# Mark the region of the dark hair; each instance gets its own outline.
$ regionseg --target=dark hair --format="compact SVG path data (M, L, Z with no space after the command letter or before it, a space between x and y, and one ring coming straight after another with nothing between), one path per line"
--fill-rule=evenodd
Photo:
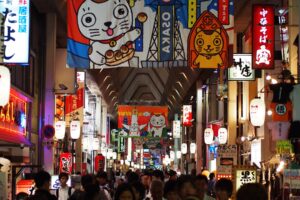
M135 172L130 172L127 176L127 181L129 184L133 183L137 181L139 181L139 175Z
M168 173L169 176L172 176L177 175L176 171L172 170L171 169Z
M43 187L43 185L51 180L51 177L49 173L45 171L40 171L35 175L34 180L37 188L39 188Z
M140 198L141 200L144 199L146 191L144 186L141 182L137 181L135 182L134 182L131 184L132 188L133 188L140 194Z
M230 197L232 196L233 186L232 181L228 179L224 178L220 178L222 179L219 179L216 183L215 187L216 191L221 190L225 190L228 194L229 198Z
M98 185L96 184L91 183L89 184L85 187L85 198L86 200L90 199L90 200L95 198L99 193L100 189Z
M195 180L193 176L189 175L182 175L176 180L178 180L177 185L180 190L185 183L191 183L195 188L195 184L194 182Z
M164 181L164 175L163 171L156 169L158 170L154 170L153 172L153 176L160 178L161 181Z
M21 192L16 195L16 200L26 200L27 199L29 195L28 194L24 192Z
M199 180L199 181L203 180L207 183L205 184L208 184L208 180L207 176L200 174L198 174L195 178L195 180Z
M166 182L164 188L164 195L165 199L166 197L169 192L176 191L177 189L177 181L171 180L170 180Z
M60 181L62 177L66 177L68 181L69 175L66 173L63 172L59 174L59 179Z
M106 180L108 179L108 177L107 173L103 171L99 171L96 176L98 178L102 178Z
M210 173L209 175L209 179L213 179L215 176L215 174L214 173Z
M135 200L135 196L133 191L130 185L131 184L124 183L122 184L121 184L117 187L115 195L114 200L119 200L122 193L126 191L128 191L132 194L133 200Z
M250 183L246 184L242 185L237 192L236 199L239 200L267 200L268 198L268 197L267 193L265 189L261 184L257 183Z
M82 176L81 179L81 184L84 189L85 190L86 190L89 184L95 183L95 179L93 175L89 174Z

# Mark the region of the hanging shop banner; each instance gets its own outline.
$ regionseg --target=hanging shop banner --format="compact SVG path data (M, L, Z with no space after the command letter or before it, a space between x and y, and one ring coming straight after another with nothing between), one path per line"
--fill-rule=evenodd
M11 64L21 64L28 65L29 61L29 22L30 10L29 6L30 4L30 0L5 0L7 1L2 0L0 3L0 16L1 22L0 27L1 31L0 36L1 40L0 57L0 63Z
M230 36L230 48L232 53L234 37L233 25L234 23L233 0L213 0L209 1L183 0L119 0L118 2L106 0L97 1L93 0L67 0L68 37L67 44L67 66L72 68L96 69L101 68L124 67L188 67L187 57L190 52L187 52L188 38L190 30L194 25L202 12L209 11L218 22L218 26L222 27L222 34L227 31ZM227 50L228 44L222 44ZM209 30L205 36L209 37ZM214 35L220 34L215 31Z
M188 64L193 68L227 68L229 65L228 61L229 57L229 51L228 53L229 45L229 38L227 33L222 24L215 15L208 11L204 11L193 27L189 35L188 44L188 51L189 49L188 58Z
M289 187L289 189L300 189L300 169L284 169L283 174L283 185L286 186L288 185Z
M9 103L2 107L0 105L0 135L3 134L12 136L13 139L14 135L19 135L24 136L26 135L27 119L27 104L28 98L22 95L14 89L11 88L10 92Z
M217 177L220 178L224 177L229 178L231 178L232 172L232 167L237 164L237 145L219 145L217 149L217 172Z
M233 66L228 69L228 80L231 81L250 81L255 80L255 72L252 68L252 55L250 54L234 54L234 62Z
M128 137L136 137L140 136L149 137L167 137L167 126L168 108L165 106L133 106L120 105L118 108L118 128L128 132Z
M183 105L183 126L192 126L192 105Z
M243 185L249 183L256 183L257 179L257 171L255 167L253 166L234 166L233 171L232 177L234 189L233 187L233 193L234 193Z
M179 120L175 120L174 119L173 124L172 130L173 138L180 138L181 136L181 125Z
M281 50L282 60L286 62L287 63L289 63L290 58L289 53L289 35L288 22L289 24L288 15L288 8L282 8L278 10L278 17L280 36L281 46Z
M72 154L70 153L61 153L60 156L60 170L61 174L63 172L69 174L73 173L72 172Z
M262 126L264 124L265 120L265 116L266 108L264 100L259 98L254 98L256 99L251 100L250 105L250 120L252 125L256 127Z
M253 8L252 20L253 22L252 52L253 58L253 69L269 69L274 68L274 49L275 45L274 40L275 42L274 29L274 6L270 5L254 5Z
M4 66L0 66L0 87L1 91L0 100L0 106L4 106L9 102L11 82L11 77L10 72L8 68Z
M78 87L77 91L75 95L67 95L65 98L65 116L66 126L69 127L72 120L73 121L80 121L81 127L83 124L83 117L84 97L84 91L85 77L84 72L77 72L77 81Z

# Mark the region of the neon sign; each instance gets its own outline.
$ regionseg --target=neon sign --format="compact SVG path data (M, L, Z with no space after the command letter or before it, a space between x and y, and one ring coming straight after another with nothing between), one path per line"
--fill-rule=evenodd
M253 48L252 52L253 58L253 69L269 69L274 67L274 7L269 5L254 5L253 8Z
M4 106L0 107L0 128L1 132L8 133L15 133L25 135L26 133L26 123L27 109L27 105L26 98L21 95L16 91L12 89L10 91L10 98L9 103Z

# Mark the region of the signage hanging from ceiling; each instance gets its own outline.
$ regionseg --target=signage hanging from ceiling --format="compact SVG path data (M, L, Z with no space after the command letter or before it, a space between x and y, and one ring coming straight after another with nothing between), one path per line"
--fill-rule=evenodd
M60 156L60 172L63 173L71 174L72 172L72 154L70 153L61 153Z
M265 113L266 108L264 100L259 98L254 98L256 99L251 100L250 105L250 121L253 126L258 127L263 125L265 121Z
M250 54L234 54L234 65L228 69L228 80L231 81L250 81L255 80L255 72L252 68L252 55Z
M253 8L252 20L253 22L253 44L252 48L253 62L253 69L270 69L274 68L274 49L275 45L274 40L275 42L274 29L274 6L270 5L254 5Z
M188 67L187 57L189 53L187 50L189 32L190 32L202 12L209 11L219 21L219 25L224 27L223 31L227 32L229 36L229 42L228 46L232 55L234 36L234 7L233 0L213 0L209 2L190 0L156 0L128 1L124 0L116 1L67 0L67 7L68 30L67 37L67 66L71 68L98 69L102 68L123 67ZM90 8L88 11L86 7Z
M183 105L183 126L192 126L192 105Z
M30 0L4 0L0 2L0 7L1 19L2 23L0 25L1 33L0 37L3 42L1 40L0 57L0 63L11 64L23 64L28 65L29 61L29 26L30 20L29 18L30 14L30 10L29 6L30 4Z

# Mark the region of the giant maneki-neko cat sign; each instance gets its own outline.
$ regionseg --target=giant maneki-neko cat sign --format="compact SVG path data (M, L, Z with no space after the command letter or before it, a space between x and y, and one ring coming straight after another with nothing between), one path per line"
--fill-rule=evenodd
M207 68L226 68L231 65L233 56L233 27L234 23L233 0L126 0L68 0L68 45L67 66L73 68L94 69L120 67L180 67Z

